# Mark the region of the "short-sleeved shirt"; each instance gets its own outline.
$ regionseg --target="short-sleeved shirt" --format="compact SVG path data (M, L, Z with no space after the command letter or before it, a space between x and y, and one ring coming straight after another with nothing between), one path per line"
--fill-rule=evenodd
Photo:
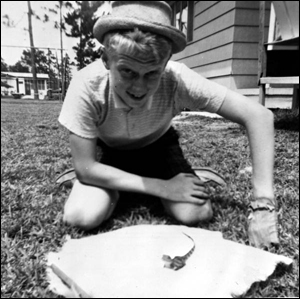
M170 127L174 117L186 108L192 111L204 111L214 113L221 107L227 92L227 88L205 78L181 63L169 61L162 76L160 84L157 91L143 107L131 108L124 103L112 89L110 72L104 66L100 59L78 72L71 81L59 118L60 123L73 133L83 138L91 139L98 138L111 147L124 150L141 148L154 142L166 133Z

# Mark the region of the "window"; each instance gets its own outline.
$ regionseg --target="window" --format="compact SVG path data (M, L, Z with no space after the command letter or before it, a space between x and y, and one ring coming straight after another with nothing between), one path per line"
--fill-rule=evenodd
M173 13L172 19L173 21L173 25L187 36L187 41L189 42L193 41L193 37L194 11L194 1L169 1L169 3L172 9Z
M39 80L37 81L38 85L38 90L45 90L45 80Z
M39 90L44 90L46 89L45 84L45 80L38 79L37 82L38 91ZM35 89L33 87L33 80L31 79L25 79L25 84L28 90L31 90Z
M33 80L29 79L25 79L25 85L28 90L34 89L33 88Z

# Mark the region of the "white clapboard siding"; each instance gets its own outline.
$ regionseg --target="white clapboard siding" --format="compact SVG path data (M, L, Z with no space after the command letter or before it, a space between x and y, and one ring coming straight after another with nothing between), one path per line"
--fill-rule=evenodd
M228 87L236 89L247 88L257 88L258 54L259 28L259 1L195 1L194 14L194 24L193 41L189 43L184 51L173 56L173 60L184 63L197 72L207 77ZM270 1L267 1L267 7L270 8ZM266 33L269 28L266 26ZM268 23L268 14L266 24Z

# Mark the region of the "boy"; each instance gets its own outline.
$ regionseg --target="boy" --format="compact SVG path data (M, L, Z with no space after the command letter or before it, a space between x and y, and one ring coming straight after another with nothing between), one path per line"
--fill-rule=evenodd
M182 64L170 61L171 55L183 50L186 45L185 36L171 24L171 9L165 1L113 1L112 15L100 18L94 26L94 35L104 46L102 61L95 62L79 72L73 79L68 91L59 120L70 132L71 151L77 178L65 207L64 214L64 222L87 230L98 226L112 214L119 197L119 191L128 191L153 195L160 198L164 207L169 214L186 225L190 225L209 220L212 216L211 203L203 182L196 174L184 158L178 142L178 137L171 125L172 118L184 108L213 112L245 126L249 136L253 165L253 198L249 232L250 241L259 247L278 243L276 224L275 199L273 189L273 165L274 147L273 116L270 111L238 94L205 79ZM100 161L96 161L96 148L98 142L104 154Z

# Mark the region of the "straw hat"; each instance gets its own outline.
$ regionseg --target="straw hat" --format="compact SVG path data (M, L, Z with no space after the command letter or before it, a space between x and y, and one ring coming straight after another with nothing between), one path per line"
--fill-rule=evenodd
M136 27L143 31L155 33L167 37L172 43L172 53L174 54L183 50L186 46L186 36L179 30L171 25L172 11L169 5L164 1L112 1L112 14L103 16L99 18L94 27L94 36L101 44L106 33L117 30L129 30Z

